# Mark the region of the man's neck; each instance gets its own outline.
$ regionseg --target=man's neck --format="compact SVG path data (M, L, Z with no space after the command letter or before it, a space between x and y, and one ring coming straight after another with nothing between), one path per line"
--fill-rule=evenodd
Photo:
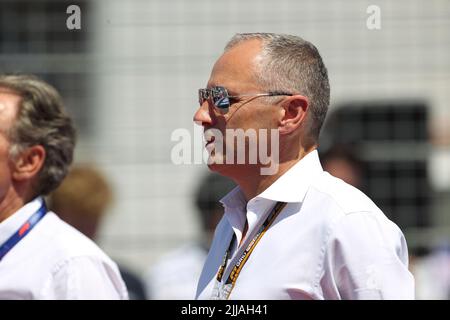
M285 161L279 164L279 169L276 174L270 175L261 175L259 168L255 170L249 170L244 176L242 175L234 179L240 187L244 194L247 202L248 201L256 196L261 193L269 187L279 178L304 157L315 149L313 149L299 153L299 156L293 159Z
M12 215L25 205L25 200L12 191L10 191L5 195L3 199L1 199L0 206L0 223L2 222Z

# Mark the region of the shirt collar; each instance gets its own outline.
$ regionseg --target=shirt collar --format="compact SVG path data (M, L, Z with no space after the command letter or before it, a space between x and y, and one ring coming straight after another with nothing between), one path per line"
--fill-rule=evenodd
M239 186L234 189L219 201L224 205L225 209L224 215L235 233L238 243L240 242L246 219L248 222L248 233L251 233L259 220L272 208L274 202L302 202L311 183L315 178L318 173L323 172L319 159L317 151L315 150L308 154L281 176L268 188L260 194L247 202L243 193Z
M290 203L291 202L302 202L311 183L317 174L323 172L317 150L313 150L304 157L280 177L271 185L254 199L259 198ZM238 186L219 201L226 207L231 208L245 208L246 204L245 196L239 186Z
M224 207L235 209L242 209L246 207L247 202L244 194L239 186L238 186L233 189L226 195L220 200Z
M43 201L43 197L38 197L26 204L16 212L0 223L0 246L19 229L22 225L24 223L41 207Z
M319 158L317 150L314 150L305 156L298 162L280 177L276 181L255 198L262 198L274 201L278 201L290 203L291 202L302 202L311 183L316 175L323 172L323 170Z

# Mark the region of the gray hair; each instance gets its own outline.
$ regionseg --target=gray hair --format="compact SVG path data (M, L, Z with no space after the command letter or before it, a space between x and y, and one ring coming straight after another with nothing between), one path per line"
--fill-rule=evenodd
M73 159L73 153L75 145L76 135L72 120L66 112L60 95L55 88L36 77L31 75L0 75L0 87L10 89L21 97L14 123L6 133L10 139L11 145L9 152L10 157L14 159L26 148L36 145L44 146L46 153L45 161L38 175L38 179L34 185L34 196L47 194L54 190L63 180Z
M272 91L286 91L303 95L309 99L309 117L307 120L310 136L316 143L328 109L330 98L330 89L327 70L317 49L313 44L297 36L281 34L265 33L243 33L241 34L236 34L228 43L225 48L225 52L245 41L256 39L262 41L262 46L261 59L257 65L256 77L260 82L264 89Z

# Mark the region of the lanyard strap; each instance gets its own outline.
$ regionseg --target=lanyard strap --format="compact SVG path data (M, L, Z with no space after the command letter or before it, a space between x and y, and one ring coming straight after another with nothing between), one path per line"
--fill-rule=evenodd
M41 206L22 226L9 238L0 246L0 262L6 254L21 240L25 237L28 233L43 217L47 213L47 209L44 200Z
M276 218L286 205L288 203L282 202L277 202L273 209L260 228L239 259L234 266L228 278L224 284L232 286L227 290L227 299L230 294L239 275L243 267L259 241ZM224 256L223 261L220 267L216 278L218 282L221 282L227 263L228 258L230 254L233 241L233 237L227 250Z

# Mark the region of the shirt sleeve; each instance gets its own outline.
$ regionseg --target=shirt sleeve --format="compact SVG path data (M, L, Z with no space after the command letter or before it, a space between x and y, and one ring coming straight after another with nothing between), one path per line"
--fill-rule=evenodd
M398 227L379 213L361 212L348 214L338 221L331 232L325 255L325 276L323 282L330 291L335 293L334 297L338 299L414 299L414 279L408 268L408 253L405 238Z
M123 300L128 299L126 287L116 266L112 266L96 257L82 256L69 259L58 265L46 283L42 291L42 299L71 300Z

